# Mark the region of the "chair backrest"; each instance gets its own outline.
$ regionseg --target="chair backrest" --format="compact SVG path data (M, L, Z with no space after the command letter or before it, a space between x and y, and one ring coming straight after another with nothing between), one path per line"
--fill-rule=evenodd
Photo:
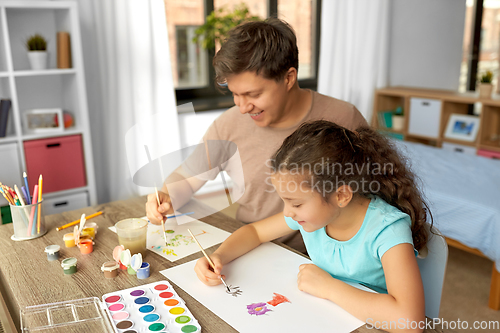
M425 299L425 315L430 318L438 318L445 273L448 256L448 246L445 239L435 227L431 230L435 233L430 232L430 227L427 223L426 228L429 233L429 239L426 247L427 251L420 251L417 261L420 271L424 289Z

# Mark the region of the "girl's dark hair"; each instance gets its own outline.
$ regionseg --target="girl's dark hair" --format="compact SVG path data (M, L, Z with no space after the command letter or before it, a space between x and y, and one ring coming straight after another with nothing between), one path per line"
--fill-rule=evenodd
M322 120L309 123L305 123L287 138L273 156L271 166L274 172L299 170L310 187L314 189L314 184L331 184L332 191L327 192L323 191L322 195L325 201L336 191L337 186L332 185L350 185L356 194L369 198L374 195L378 196L391 205L410 216L412 222L411 229L415 249L420 250L427 244L428 234L424 226L427 221L427 211L432 224L432 215L418 188L418 179L406 164L406 160L400 155L388 139L372 129L361 127L353 132L334 123ZM326 189L324 185L319 188ZM379 186L369 186L374 184Z
M254 72L261 75L265 78L281 82L286 72L292 67L298 69L298 51L295 33L289 24L277 18L270 18L264 21L255 21L244 23L230 30L228 38L222 44L221 48L212 60L216 75L215 80L218 85L222 85L226 83L227 77L234 74L239 74L246 71Z

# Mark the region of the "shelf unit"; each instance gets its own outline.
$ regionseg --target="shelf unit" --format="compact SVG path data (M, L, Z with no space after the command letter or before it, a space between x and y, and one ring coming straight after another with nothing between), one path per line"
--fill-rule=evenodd
M462 147L469 151L475 150L478 154L482 151L489 153L494 156L500 156L500 98L479 98L477 93L460 93L449 91L420 89L403 87L390 87L377 90L375 94L374 111L372 119L372 126L394 137L408 141L417 142L440 147L449 146ZM481 102L480 113L476 115L480 120L479 132L474 142L469 142L445 137L446 126L452 114L469 114L469 110L474 109L475 104ZM398 107L403 107L405 116L403 131L395 131L391 129L383 128L379 125L378 113L390 110L394 110ZM415 126L412 122L419 118L416 112L424 112L412 105L417 99L434 103L435 107L429 114L429 118L424 117L420 125L437 128L433 135L421 135L412 130Z
M5 179L1 176L6 174L5 168L10 164L4 161L1 155L0 180L10 186L22 184L22 174L27 168L27 158L24 145L27 141L74 136L81 136L81 140L86 186L66 189L60 191L44 193L44 200L48 203L60 200L65 201L69 195L84 194L87 199L79 203L81 207L97 204L97 200L86 92L78 11L76 1L0 1L0 98L7 98L11 100L12 106L10 111L6 137L0 139L0 145L15 144L19 164L21 168L14 179ZM23 113L28 109L59 108L72 114L74 121L74 125L61 131L54 131L37 134L25 132L23 125L24 119ZM27 37L38 32L48 40L47 50L49 54L48 70L31 70L24 44ZM71 40L71 49L72 69L57 69L57 31L69 32ZM66 161L70 170L72 161ZM49 209L45 212L60 212ZM29 174L30 178L39 176Z

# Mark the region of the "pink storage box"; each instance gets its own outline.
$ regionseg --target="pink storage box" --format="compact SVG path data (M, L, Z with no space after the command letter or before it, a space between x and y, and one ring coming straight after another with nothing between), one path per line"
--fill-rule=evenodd
M487 150L481 150L481 149L477 151L477 155L478 155L489 158L494 159L500 159L500 152L496 152Z
M25 141L24 145L28 177L30 189L32 193L34 185L38 183L39 174L42 174L43 180L43 193L47 193L86 186L86 180L81 135L75 135L71 136L55 137L54 138Z

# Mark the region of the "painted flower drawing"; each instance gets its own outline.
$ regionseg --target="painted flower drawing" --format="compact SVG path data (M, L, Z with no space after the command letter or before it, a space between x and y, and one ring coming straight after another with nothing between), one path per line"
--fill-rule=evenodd
M263 315L269 311L271 311L271 310L267 308L266 303L262 302L263 303L253 303L247 306L248 313L252 315L258 315L256 316Z

